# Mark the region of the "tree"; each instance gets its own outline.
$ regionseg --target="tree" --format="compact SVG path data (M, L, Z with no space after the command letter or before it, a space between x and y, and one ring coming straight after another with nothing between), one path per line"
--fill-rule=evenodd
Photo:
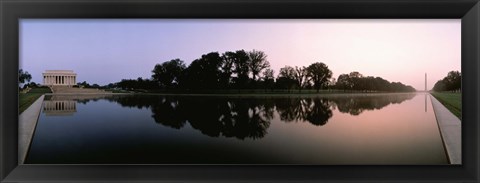
M354 71L349 73L349 81L351 85L351 89L356 90L362 90L364 88L363 85L365 83L360 82L362 81L361 78L363 78L363 75L356 71Z
M172 87L178 85L182 72L184 71L186 67L183 61L177 58L163 63L161 64L156 64L153 70L152 71L153 75L152 76L153 80L157 82L162 86L167 87Z
M328 81L328 85L329 89L335 89L336 83L337 83L336 78L333 78L333 77Z
M221 86L225 88L229 87L232 81L232 75L234 72L234 66L235 60L236 55L235 52L228 52L230 51L223 53L221 57L222 58L222 62L220 66L221 73L220 76L220 82Z
M246 87L248 83L250 70L249 67L249 57L247 53L243 50L239 50L234 53L235 54L232 53L231 57L233 58L234 66L234 73L237 77L233 78L236 86L238 87L236 88L244 88Z
M294 74L294 78L299 91L304 87L304 84L307 79L308 72L306 68L307 67L299 67L295 66Z
M96 84L92 84L91 87L94 88L100 88L100 86L99 85L95 83Z
M444 91L448 90L446 88L446 86L443 80L440 80L436 82L433 88L434 91Z
M186 86L187 88L196 89L214 89L219 88L219 80L221 73L220 67L222 63L222 59L218 52L212 52L201 56L201 58L194 60L189 66L185 72Z
M446 84L446 89L449 91L453 91L460 90L461 88L461 73L458 71L450 71L447 76L443 79Z
M263 73L262 72L263 76L263 79L262 77L263 83L263 85L265 89L269 88L269 89L273 90L273 87L275 83L274 76L274 70L267 68L269 69L265 69Z
M413 87L405 85L399 82L390 82L380 77L364 76L358 72L355 71L348 74L343 74L339 75L336 85L337 89L350 90L354 90L366 92L378 91L393 92L412 92L416 90Z
M353 85L352 84L350 81L349 75L347 74L341 74L341 76L340 74L336 83L337 90L338 89L343 89L344 91L347 90L351 89Z
M295 74L295 70L293 67L289 66L284 66L286 67L281 68L279 74L277 78L277 82L276 83L278 88L290 90L291 89L296 86Z
M266 69L270 67L270 65L268 61L266 59L267 55L262 51L259 51L253 50L247 53L249 58L248 63L249 70L251 71L253 80L256 81L257 76L260 74L263 69Z
M79 87L90 88L91 87L90 84L85 81L81 82L77 83L77 84Z
M117 83L110 83L104 86L103 87L103 88L112 89L117 87Z
M442 80L437 81L433 88L434 91L456 91L461 90L461 73L458 71L451 71L447 74L446 78L445 76Z
M130 90L145 89L143 90L154 89L158 89L158 83L159 82L148 79L144 79L141 77L136 78L138 79L123 79L119 82L115 84L113 84L111 83L106 86L106 88L110 88L119 87L123 89ZM94 87L93 84L92 87Z
M374 90L379 91L388 91L390 90L389 86L390 88L390 82L380 77L375 77L374 81L373 79L374 85Z
M307 67L307 78L308 76L310 82L312 82L314 87L317 91L317 93L318 93L320 89L325 88L328 84L329 79L332 77L332 72L328 67L326 64L322 63L316 62Z
M30 82L30 81L32 78L32 76L26 71L21 70L23 69L19 69L18 75L19 79L19 83L22 84L26 82Z

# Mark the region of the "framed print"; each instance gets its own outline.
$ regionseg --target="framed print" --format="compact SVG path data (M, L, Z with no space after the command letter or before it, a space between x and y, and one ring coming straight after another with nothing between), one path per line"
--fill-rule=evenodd
M478 136L479 6L478 1L319 1L284 2L278 1L73 1L1 1L1 73L0 80L1 180L5 182L60 181L126 181L130 182L197 181L314 181L391 181L451 181L478 182Z

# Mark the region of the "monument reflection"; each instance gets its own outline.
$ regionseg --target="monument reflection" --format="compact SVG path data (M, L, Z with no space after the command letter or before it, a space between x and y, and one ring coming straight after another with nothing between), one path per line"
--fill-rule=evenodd
M91 100L96 100L109 97L111 95L46 95L45 100L44 99L42 108L43 114L44 112L46 116L70 116L77 112L77 102L80 103L85 103L90 101Z
M43 113L48 116L69 116L73 115L76 111L76 101L72 100L51 100L47 101L44 101L43 106Z

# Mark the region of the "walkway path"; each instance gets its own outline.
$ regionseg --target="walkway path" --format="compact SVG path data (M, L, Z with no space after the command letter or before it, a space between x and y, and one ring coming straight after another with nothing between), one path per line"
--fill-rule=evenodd
M19 119L19 128L18 141L19 139L18 150L19 154L18 158L18 162L19 164L23 164L27 154L29 146L31 142L34 132L40 113L42 105L44 98L45 95L42 95L41 97L36 100L33 104L22 113L20 114Z
M434 97L430 95L430 96L437 120L440 130L445 147L451 164L462 164L462 148L461 137L461 121L454 115Z

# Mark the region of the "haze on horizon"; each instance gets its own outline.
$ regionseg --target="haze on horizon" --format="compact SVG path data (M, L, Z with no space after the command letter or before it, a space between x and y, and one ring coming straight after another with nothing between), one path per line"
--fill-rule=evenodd
M338 20L333 19L305 20L249 20L235 19L231 20L195 19L59 19L20 19L20 67L31 74L33 82L42 83L42 73L46 70L73 70L78 74L77 82L86 81L91 84L96 83L102 85L117 82L123 79L150 78L155 64L178 58L184 61L187 66L194 60L210 52L236 51L242 49L249 51L254 49L264 51L276 76L282 66L307 66L315 62L323 62L332 70L334 78L356 70L365 76L378 76L390 81L400 82L412 86L418 90L424 90L424 74L428 73L428 89L432 88L435 82L446 76L448 72L454 70L461 71L461 19L403 20L398 19Z

